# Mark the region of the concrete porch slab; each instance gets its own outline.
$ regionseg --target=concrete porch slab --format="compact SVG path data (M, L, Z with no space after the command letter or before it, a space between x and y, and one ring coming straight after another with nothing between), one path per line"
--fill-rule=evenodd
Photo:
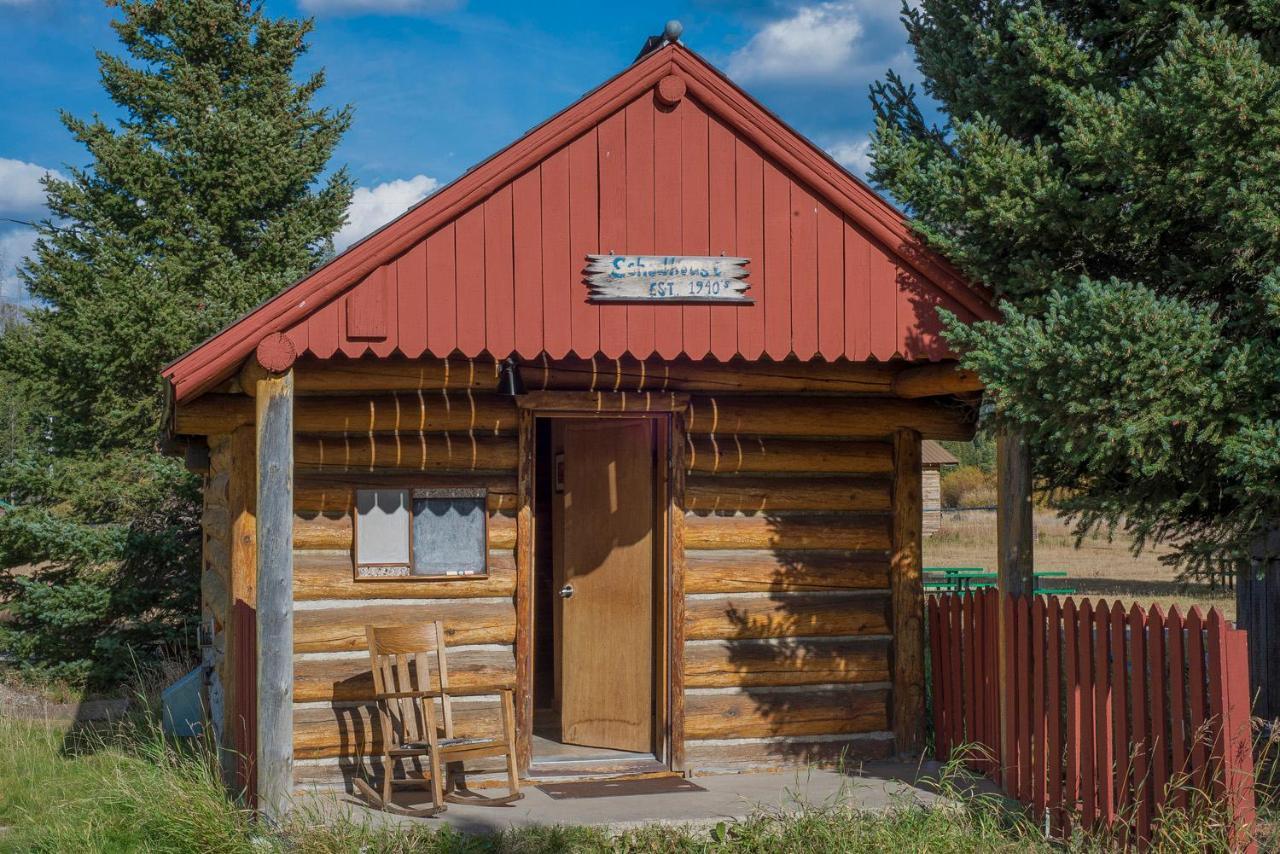
M533 786L523 787L524 799L504 808L450 804L447 811L431 819L416 819L372 809L355 795L337 791L314 790L296 795L296 806L304 815L320 821L339 819L376 826L415 826L425 822L439 822L469 833L484 833L540 825L595 825L618 831L653 823L712 827L721 821L744 818L758 810L793 810L802 805L828 805L843 801L856 809L881 810L908 800L928 806L943 801L927 784L936 770L934 762L923 765L889 762L870 762L853 771L806 770L703 776L692 778L705 792L555 800ZM405 805L427 805L425 793L410 790L397 794L396 802Z

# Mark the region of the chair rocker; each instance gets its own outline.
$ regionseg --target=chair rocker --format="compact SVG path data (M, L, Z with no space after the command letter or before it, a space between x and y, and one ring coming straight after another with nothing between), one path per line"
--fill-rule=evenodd
M354 782L357 791L377 809L415 817L430 817L446 810L446 802L500 807L521 799L516 761L513 696L510 686L486 686L458 690L449 687L443 622L408 627L366 627L381 733L382 791L357 776ZM453 730L452 697L500 695L501 733L500 737L458 737ZM467 789L464 762L491 756L505 756L509 794L499 797L486 797ZM394 788L431 789L432 807L414 810L392 803ZM428 768L411 777L410 760L425 760ZM405 779L393 779L396 761L405 761Z

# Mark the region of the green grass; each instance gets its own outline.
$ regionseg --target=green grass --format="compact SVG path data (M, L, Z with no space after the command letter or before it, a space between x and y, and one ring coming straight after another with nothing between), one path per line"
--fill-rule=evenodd
M128 721L104 730L68 735L46 724L0 718L0 827L0 851L69 852L354 852L556 852L560 851L685 852L807 852L927 850L945 852L1050 849L1036 840L1032 828L991 801L960 799L956 808L926 809L904 801L885 813L856 813L835 802L806 807L796 814L762 814L708 830L653 826L614 837L594 828L546 827L486 836L465 836L429 820L407 830L340 822L322 823L304 812L278 833L262 833L223 791L207 750L174 749L148 721Z
M222 789L208 748L174 748L148 719L126 721L98 731L69 735L49 725L0 717L0 827L0 852L307 852L511 852L517 854L556 852L836 852L859 850L878 852L1101 851L1112 848L1105 839L1075 840L1069 845L1045 843L1034 826L1002 799L962 789L962 778L944 772L942 786L948 805L927 808L905 798L881 813L849 810L841 797L786 813L762 813L710 829L651 826L613 837L594 827L543 827L483 836L465 836L438 822L424 821L406 829L320 818L301 809L285 828L269 833L256 826ZM1210 821L1172 828L1158 851L1220 850L1221 827Z

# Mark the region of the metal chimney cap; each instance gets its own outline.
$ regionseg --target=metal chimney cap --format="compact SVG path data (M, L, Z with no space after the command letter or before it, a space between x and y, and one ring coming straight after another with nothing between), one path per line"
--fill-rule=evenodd
M673 19L667 21L664 28L664 37L666 41L673 43L678 42L683 32L683 26L679 20Z

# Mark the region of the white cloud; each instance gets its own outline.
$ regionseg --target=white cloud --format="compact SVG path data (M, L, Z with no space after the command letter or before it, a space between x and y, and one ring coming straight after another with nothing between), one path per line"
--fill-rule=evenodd
M40 179L47 173L51 173L56 177L63 177L57 171L31 163L14 159L0 157L0 214L42 214L45 206L45 195Z
M299 5L305 12L313 14L345 14L350 15L373 14L429 14L450 11L462 5L463 0L299 0Z
M348 222L334 237L335 247L340 251L401 214L411 206L433 192L440 185L436 179L423 175L418 175L408 179L399 179L379 184L371 188L356 188L348 212Z
M845 168L858 177L865 177L872 167L871 158L871 140L865 139L840 141L830 146L827 150L830 155Z
M744 81L751 80L824 77L847 71L855 58L858 42L865 30L858 3L846 0L799 6L791 16L768 23L742 48L731 55L728 65L728 76Z
M33 229L21 228L0 232L0 302L19 303L26 302L27 297L24 285L18 278L16 270L22 259L32 251L36 238L36 233Z

